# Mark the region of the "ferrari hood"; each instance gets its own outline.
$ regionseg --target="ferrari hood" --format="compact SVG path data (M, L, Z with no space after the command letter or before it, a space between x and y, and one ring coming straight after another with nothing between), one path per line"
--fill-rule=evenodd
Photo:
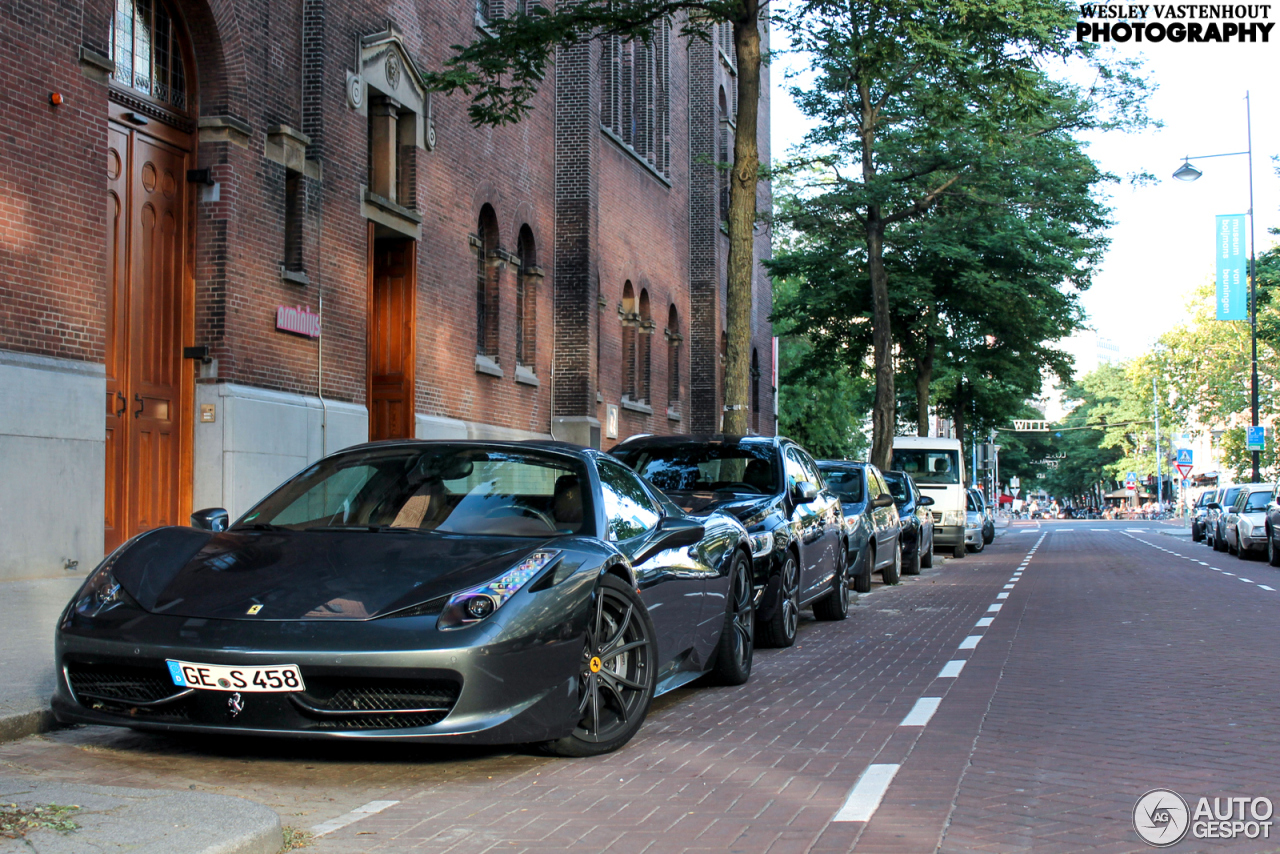
M178 527L153 530L113 559L112 571L119 582L147 611L195 618L274 620L365 620L441 597L492 580L547 540L543 539L467 536L386 531L233 531L216 534Z

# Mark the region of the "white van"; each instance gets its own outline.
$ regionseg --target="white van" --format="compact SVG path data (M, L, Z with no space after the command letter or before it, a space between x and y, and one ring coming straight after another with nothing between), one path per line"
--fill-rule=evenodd
M891 469L904 472L911 476L923 494L933 498L934 534L935 549L950 550L953 556L959 558L965 556L965 533L967 502L965 470L961 442L957 439L898 436L893 439L893 455Z

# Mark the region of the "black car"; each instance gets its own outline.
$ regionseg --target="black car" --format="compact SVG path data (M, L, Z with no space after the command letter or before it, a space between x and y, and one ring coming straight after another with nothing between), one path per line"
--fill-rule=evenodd
M933 514L928 508L934 504L933 498L922 494L912 478L905 472L889 470L882 473L897 507L902 527L903 573L909 575L919 574L921 567L928 568L933 566Z
M1220 491L1216 487L1205 490L1199 497L1192 510L1191 519L1191 537L1194 542L1200 542L1206 538L1207 521L1209 514L1209 505L1215 503Z
M870 591L872 573L880 571L885 585L897 585L904 568L899 513L888 486L877 468L869 463L825 460L817 464L829 487L840 499L844 516L849 555L847 560L855 591L862 593Z
M711 671L721 683L746 682L752 665L754 605L749 542L743 526L721 514L692 519L618 461L598 452L557 443L508 443L393 441L359 446L325 458L297 474L228 528L225 510L200 511L192 520L207 529L164 527L139 535L116 550L93 572L61 616L56 638L57 687L52 706L60 721L170 731L473 743L539 743L558 755L593 755L619 748L638 731L653 697Z
M689 513L704 518L716 513L730 513L741 521L750 536L757 587L762 591L756 620L761 643L782 648L794 644L801 609L811 605L817 619L842 620L847 614L849 598L846 576L844 526L839 499L826 485L809 455L793 441L779 437L711 435L633 437L610 450Z

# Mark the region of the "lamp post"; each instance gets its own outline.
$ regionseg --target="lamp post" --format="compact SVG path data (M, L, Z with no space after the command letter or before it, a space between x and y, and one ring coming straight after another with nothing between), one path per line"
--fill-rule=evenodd
M1247 151L1189 157L1184 157L1184 162L1171 176L1177 179L1188 182L1196 181L1203 173L1189 162L1193 159L1204 159L1229 156L1246 156L1248 160L1249 190L1250 256L1249 262L1250 294L1251 370L1251 424L1255 427L1259 426L1259 388L1257 354L1257 342L1256 253L1252 158L1250 95L1246 92L1246 115ZM1256 450L1252 452L1252 482L1260 482L1260 452Z

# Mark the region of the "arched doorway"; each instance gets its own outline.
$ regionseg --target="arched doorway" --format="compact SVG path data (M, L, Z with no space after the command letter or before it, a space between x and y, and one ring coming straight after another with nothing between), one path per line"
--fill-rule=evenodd
M162 525L179 523L188 482L192 379L183 362L183 344L189 335L192 189L186 171L194 165L194 70L185 30L168 0L115 0L111 39L115 70L111 76L107 162L109 263L105 367L107 376L105 546L108 552L134 534Z

